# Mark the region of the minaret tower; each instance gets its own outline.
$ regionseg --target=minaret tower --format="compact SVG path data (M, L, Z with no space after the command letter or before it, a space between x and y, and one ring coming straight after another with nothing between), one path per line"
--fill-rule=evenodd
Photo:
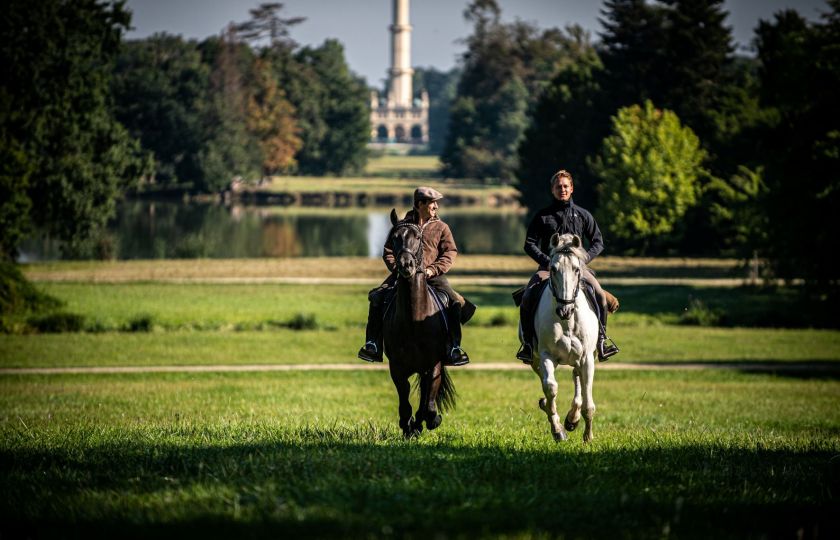
M411 108L413 104L412 76L414 71L411 67L411 43L410 45L412 27L409 23L409 0L393 0L393 22L389 28L391 32L391 67L389 71L390 83L389 100L397 107Z
M372 91L370 96L371 116L371 143L376 147L395 148L399 146L414 148L428 144L429 140L428 114L430 105L428 94L425 90L421 91L420 101L415 104L412 79L414 71L411 67L411 36L412 28L409 22L409 0L392 0L393 14L392 24L388 27L391 33L391 66L388 71L389 81L387 98L385 102L381 102L377 91Z

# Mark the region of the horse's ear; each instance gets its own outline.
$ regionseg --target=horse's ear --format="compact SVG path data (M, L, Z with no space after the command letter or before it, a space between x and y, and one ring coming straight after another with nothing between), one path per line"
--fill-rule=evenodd
M582 243L580 237L577 235L573 235L572 246L576 248L580 247Z
M551 236L550 241L550 248L555 249L559 246L560 242L560 235L557 233L555 233Z
M398 221L398 217L395 209L393 207L390 213L390 220L393 226L395 226L396 225Z

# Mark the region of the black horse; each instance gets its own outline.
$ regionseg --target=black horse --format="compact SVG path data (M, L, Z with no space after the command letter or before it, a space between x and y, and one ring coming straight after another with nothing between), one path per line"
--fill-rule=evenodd
M423 265L422 230L416 224L398 221L396 213L393 209L391 215L392 229L389 237L395 256L398 276L395 296L386 310L384 321L384 351L389 360L390 373L399 397L399 424L406 438L422 433L424 421L428 429L433 430L441 424L442 418L438 411L444 412L455 407L455 392L453 384L442 362L446 356L448 340L445 321L440 302L435 298L427 283ZM412 407L409 401L411 386L409 380L412 374L418 374L420 399L418 409L412 419Z

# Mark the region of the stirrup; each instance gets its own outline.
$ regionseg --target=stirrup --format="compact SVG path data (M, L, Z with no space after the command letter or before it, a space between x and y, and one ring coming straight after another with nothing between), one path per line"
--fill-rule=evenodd
M609 337L605 337L599 341L598 350L599 362L605 361L619 352L620 350L613 340Z
M520 347L516 355L516 358L528 365L532 364L532 347L524 342Z
M458 345L452 347L450 351L447 359L444 363L444 365L453 366L461 366L466 364L470 362L469 358L466 352Z
M361 359L368 362L381 362L383 361L381 352L378 349L375 342L369 340L359 351L357 356Z

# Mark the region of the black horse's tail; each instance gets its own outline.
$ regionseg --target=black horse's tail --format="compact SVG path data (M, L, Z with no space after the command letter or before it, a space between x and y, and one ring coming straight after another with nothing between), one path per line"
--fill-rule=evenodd
M457 393L453 383L445 367L441 365L441 383L436 400L436 404L442 413L455 409Z

